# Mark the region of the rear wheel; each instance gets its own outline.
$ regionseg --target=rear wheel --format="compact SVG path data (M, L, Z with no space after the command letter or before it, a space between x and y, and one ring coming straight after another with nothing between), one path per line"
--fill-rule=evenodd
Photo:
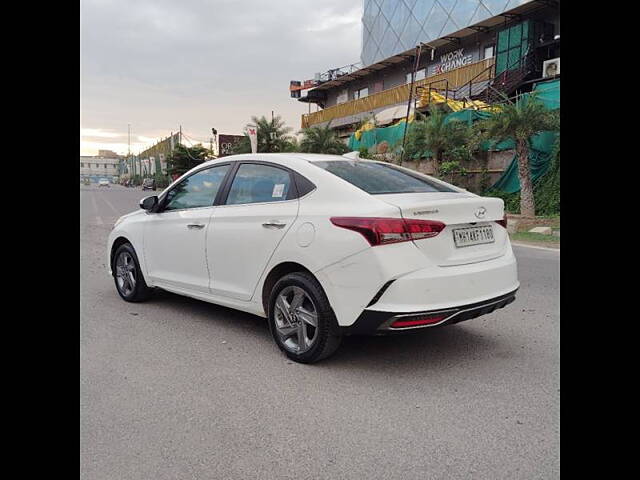
M315 278L308 273L296 272L284 276L275 284L270 295L269 308L269 326L273 337L277 345L288 357L297 362L304 363L314 363L328 357L336 351L340 344L341 339L335 315L323 290Z
M147 285L142 274L136 254L131 244L125 243L116 250L112 267L116 288L119 294L125 301L132 302L140 302L146 300L150 295L152 290Z

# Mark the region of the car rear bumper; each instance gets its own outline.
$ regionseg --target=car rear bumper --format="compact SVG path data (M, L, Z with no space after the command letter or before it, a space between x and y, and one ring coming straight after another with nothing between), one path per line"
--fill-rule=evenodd
M473 304L514 291L519 287L516 258L510 248L506 254L490 260L453 266L431 266L398 276L393 280L375 302L370 302L365 309L403 313L437 310L442 310L459 305Z
M353 334L378 335L399 333L453 324L479 317L504 307L515 300L516 289L506 294L475 303L441 309L412 312L396 312L369 310L364 310L355 323L348 327L342 327L342 333L348 335ZM430 321L426 324L415 324L423 321Z

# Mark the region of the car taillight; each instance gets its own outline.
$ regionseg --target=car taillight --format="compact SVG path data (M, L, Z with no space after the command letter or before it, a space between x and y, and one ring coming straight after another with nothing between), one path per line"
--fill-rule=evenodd
M507 217L506 213L505 213L502 220L497 220L496 223L497 223L505 228L507 228Z
M362 234L371 246L381 245L421 239L433 237L437 235L445 228L445 224L439 221L393 218L367 217L331 217L330 220L336 226L352 230Z
M390 327L393 328L403 328L434 324L438 323L446 318L446 315L441 315L437 316L432 316L410 320L397 320L392 323Z

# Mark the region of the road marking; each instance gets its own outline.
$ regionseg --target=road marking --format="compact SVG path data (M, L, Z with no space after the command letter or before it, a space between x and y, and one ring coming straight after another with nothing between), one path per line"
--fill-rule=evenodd
M119 217L121 214L106 197L107 196L104 196L103 192L99 192L101 197L105 202L116 214Z
M96 214L99 213L99 212L97 204L95 197L95 195L91 195L92 204L95 212Z
M553 248L543 247L525 244L514 242L510 243L514 246L528 248L543 250L555 252L560 253L560 249L558 248Z
M98 216L97 215L96 220L97 225L103 225L103 222L100 216Z

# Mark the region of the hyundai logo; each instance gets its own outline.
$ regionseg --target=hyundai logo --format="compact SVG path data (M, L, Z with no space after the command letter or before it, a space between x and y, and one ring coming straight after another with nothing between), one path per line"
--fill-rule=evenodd
M484 218L486 213L486 208L484 207L480 207L476 210L475 215L476 217L480 219Z

